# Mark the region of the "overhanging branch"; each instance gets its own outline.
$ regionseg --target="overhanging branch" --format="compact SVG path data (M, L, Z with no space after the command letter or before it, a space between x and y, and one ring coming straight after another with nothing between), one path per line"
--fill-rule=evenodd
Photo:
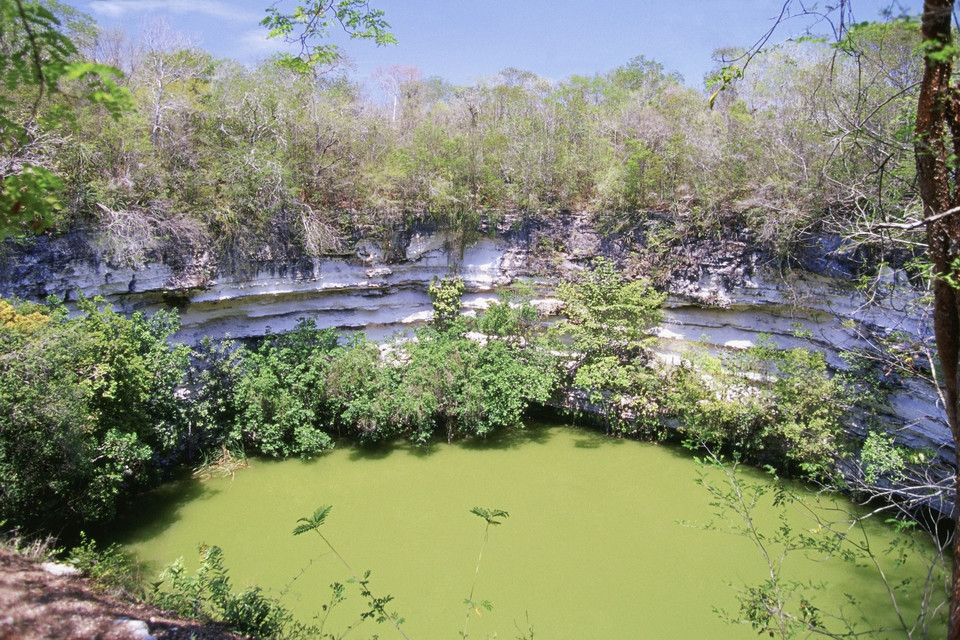
M914 230L960 212L960 207L955 207L948 210L924 219L907 223L881 223L874 225L875 228L882 229Z

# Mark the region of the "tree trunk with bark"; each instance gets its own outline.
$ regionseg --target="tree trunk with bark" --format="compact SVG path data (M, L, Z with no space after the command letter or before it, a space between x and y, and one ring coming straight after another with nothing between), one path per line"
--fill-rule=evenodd
M956 208L960 201L960 91L951 81L954 52L951 25L954 0L925 0L922 18L923 47L925 66L917 108L916 135L917 178L926 220ZM960 425L958 421L958 403L960 399L960 382L958 368L960 357L960 289L960 212L933 220L927 224L927 241L935 278L933 319L937 349L942 368L945 409L960 469ZM953 567L948 640L960 640L960 536L955 536L953 543ZM954 504L954 521L960 515Z

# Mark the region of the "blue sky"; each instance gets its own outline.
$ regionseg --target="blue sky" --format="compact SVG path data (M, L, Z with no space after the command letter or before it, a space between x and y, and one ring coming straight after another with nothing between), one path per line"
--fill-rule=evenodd
M470 84L511 66L554 80L608 71L640 54L660 62L670 71L680 71L689 85L701 87L703 75L711 69L711 52L720 47L753 44L771 25L783 5L783 0L558 0L371 0L371 5L383 9L400 44L383 48L361 41L346 41L343 48L355 63L354 77L364 81L379 67L394 65L418 66L424 77L438 76L457 84ZM281 43L265 40L266 31L257 24L271 0L67 0L72 5L94 17L101 26L121 26L135 38L141 26L155 16L164 16L171 25L217 56L253 63L274 53ZM852 0L856 21L875 20L881 8L889 6L892 0ZM810 21L796 20L779 27L775 40L801 34ZM899 7L915 14L921 10L922 0L899 0ZM293 7L295 0L281 0L279 7ZM837 4L837 0L821 0L820 5Z

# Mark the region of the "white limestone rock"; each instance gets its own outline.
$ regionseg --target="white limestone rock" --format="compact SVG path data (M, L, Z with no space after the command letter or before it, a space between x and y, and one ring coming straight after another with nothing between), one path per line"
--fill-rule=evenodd
M121 633L125 633L130 640L157 640L150 633L149 626L145 621L122 617L114 621L114 625L120 629Z
M44 562L39 566L42 570L51 575L58 576L79 576L81 572L76 568L72 566L58 563L48 562Z

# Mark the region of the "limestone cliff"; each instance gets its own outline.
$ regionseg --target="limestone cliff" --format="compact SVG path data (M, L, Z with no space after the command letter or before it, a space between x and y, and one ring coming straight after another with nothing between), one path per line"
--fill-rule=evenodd
M626 220L585 213L564 213L547 216L511 216L484 222L469 238L426 225L400 229L387 236L351 238L341 254L311 257L290 249L265 248L248 259L219 257L198 248L152 252L136 262L106 250L95 236L81 233L6 243L0 262L0 295L40 301L50 294L72 301L78 294L100 296L120 310L149 312L162 308L177 307L183 325L177 338L193 344L203 336L247 338L291 329L299 318L313 318L319 326L365 331L372 337L386 337L431 317L427 286L433 278L455 272L466 282L465 308L482 308L501 287L521 279L531 281L543 307L550 308L552 288L600 254L613 258L630 277L648 277L671 294L660 333L665 353L679 353L696 341L713 350L743 348L765 334L782 347L811 346L827 352L834 367L844 366L836 353L847 348L868 348L897 331L908 337L907 348L916 348L918 362L932 345L921 296L909 286L902 273L890 272L866 290L855 285L857 255L837 239L820 238L789 263L768 255L746 237L659 240L657 215L647 214ZM952 460L951 442L934 386L918 378L897 378L882 413L903 443L941 451L942 460Z

